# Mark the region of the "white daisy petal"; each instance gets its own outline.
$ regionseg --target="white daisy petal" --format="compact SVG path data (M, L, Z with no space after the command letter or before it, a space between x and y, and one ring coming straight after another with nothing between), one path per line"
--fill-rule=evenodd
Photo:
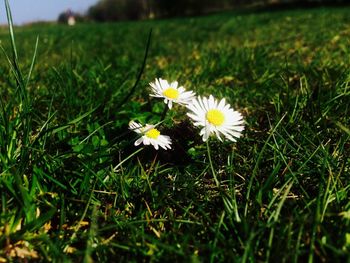
M143 144L146 145L150 145L151 143L151 142L146 136L142 136L143 140Z
M137 139L134 144L136 146L140 145L143 141L143 138L141 137Z
M130 121L129 124L129 129L135 131L137 133L141 133L142 125L134 121Z
M184 93L186 93L184 88L183 88L181 85L178 89L181 94Z
M206 128L204 128L203 139L204 142L207 141L210 135L210 131Z
M223 109L225 105L225 98L221 99L221 100L218 105L217 108L219 109Z
M178 83L179 82L175 81L173 82L172 82L170 86L176 89L177 89Z
M214 108L216 108L216 101L212 95L210 95L208 100L208 104L209 108L208 106L209 109Z

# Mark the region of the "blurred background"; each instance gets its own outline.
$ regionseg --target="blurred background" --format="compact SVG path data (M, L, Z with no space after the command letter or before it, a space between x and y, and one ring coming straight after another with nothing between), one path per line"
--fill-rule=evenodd
M199 15L239 8L273 8L296 7L307 7L333 4L331 5L345 3L350 1L343 0L103 0L88 9L87 15L90 19L98 21L133 20L139 19L172 17L177 16Z
M350 0L99 0L101 1L93 0L50 0L42 1L23 0L19 1L10 1L15 24L19 25L38 22L53 21L68 23L72 25L80 21L94 21L101 22L110 21L133 20L175 17L182 16L194 16L216 12L237 9L276 9L306 7L313 7L325 5L338 5L349 4ZM0 11L1 18L0 23L5 25L6 21L6 15L3 7Z

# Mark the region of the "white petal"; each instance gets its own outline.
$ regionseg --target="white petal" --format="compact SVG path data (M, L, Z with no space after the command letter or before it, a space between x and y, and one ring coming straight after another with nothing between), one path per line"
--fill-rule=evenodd
M185 89L181 86L177 88L179 89L178 90L180 94L184 93L185 91Z
M143 138L141 137L135 141L134 145L136 146L140 145L143 141Z
M217 108L221 110L223 110L223 109L225 105L225 98L221 99L221 100L218 105Z
M143 138L143 144L146 145L150 145L150 143L151 143L149 138L145 136L141 137Z
M210 126L206 126L204 127L205 131L204 129L203 140L205 141L209 138L211 131L210 130Z
M215 134L220 141L222 142L222 137L221 139L220 132L216 129L214 130Z
M208 105L208 109L216 108L216 102L213 96L211 95L209 96Z
M203 109L207 112L210 108L209 105L209 101L205 96L202 101L203 105Z
M129 124L129 129L137 133L141 133L141 129L143 128L142 125L134 121L130 121Z
M154 141L152 141L152 144L157 151L159 148L158 143Z
M179 82L175 81L171 83L170 86L171 87L175 89L177 89L178 83Z

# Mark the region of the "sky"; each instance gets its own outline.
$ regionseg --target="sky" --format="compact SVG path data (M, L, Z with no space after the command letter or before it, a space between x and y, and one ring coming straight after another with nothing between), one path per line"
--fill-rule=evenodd
M73 11L83 13L92 5L99 1L97 0L9 0L12 13L13 20L15 24L20 25L24 23L31 22L39 20L57 20L58 15L69 8ZM0 0L0 24L6 24L7 22L4 0Z

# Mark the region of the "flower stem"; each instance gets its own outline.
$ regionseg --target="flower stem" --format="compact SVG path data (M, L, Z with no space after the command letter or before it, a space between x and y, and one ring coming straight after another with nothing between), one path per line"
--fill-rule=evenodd
M220 187L220 184L217 178L215 170L213 164L211 156L210 148L209 144L209 140L207 140L206 145L207 145L207 149L208 157L212 173L215 182L217 187Z
M162 113L160 121L161 122L164 120L166 115L168 111L168 107L166 103L165 106L165 107Z

